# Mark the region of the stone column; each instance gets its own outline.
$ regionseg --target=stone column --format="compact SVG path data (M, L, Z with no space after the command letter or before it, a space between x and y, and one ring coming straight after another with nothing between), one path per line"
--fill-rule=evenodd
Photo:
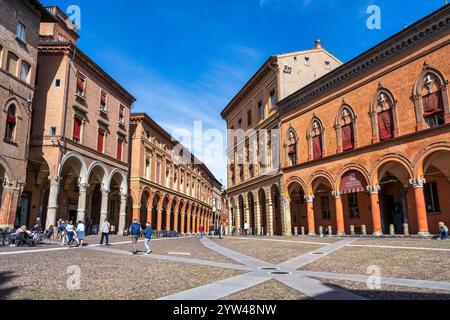
M180 233L184 235L186 233L185 229L185 225L186 215L185 213L181 213L181 226Z
M267 215L266 219L267 223L267 227L266 233L268 236L272 236L274 235L273 220L273 205L271 197L271 193L269 191L269 195L267 198L267 207L266 205L267 211Z
M152 219L153 219L152 215L153 211L153 206L150 202L148 205L147 203L147 221L145 222L149 222L151 226L152 224Z
M10 218L9 217L12 204L13 190L12 185L8 184L5 184L4 187L3 192L2 199L2 204L0 214L0 227L6 227L10 226L9 223ZM56 216L55 219L56 221Z
M418 223L418 235L423 236L429 236L428 222L427 217L427 213L423 188L426 181L424 178L417 178L415 179L411 179L410 184L414 187L415 205Z
M100 227L102 226L104 222L108 217L108 200L110 191L111 190L102 188L101 190L102 196L101 202L100 219Z
M182 213L178 213L174 212L174 223L173 230L178 232L179 230L178 231L178 226L179 214L180 214Z
M244 222L250 223L250 211L249 206L248 199L247 197L243 197L244 211Z
M125 193L121 193L120 196L121 201L120 204L119 219L118 234L122 235L124 232L126 228L126 212L127 198L127 194Z
M173 214L169 208L171 207L169 206L170 207L166 208L166 231L171 231L171 215Z
M337 229L337 236L341 236L345 235L345 228L344 217L342 201L342 197L340 193L336 191L331 194L334 196L335 200L336 213Z
M157 210L157 231L162 231L162 212L163 210L159 208Z
M292 236L291 212L290 206L291 202L291 198L285 197L287 198L282 199L282 210L281 214L283 230L283 234L286 236Z
M308 235L312 236L316 235L315 229L314 210L313 206L314 198L315 198L314 195L305 195L305 199L307 203L307 215L308 231Z
M368 186L367 189L370 194L371 203L371 207L373 226L373 235L376 236L382 236L383 232L382 233L381 216L379 201L379 193L380 189L381 189L379 185L375 185L373 186Z
M190 208L186 217L186 219L187 223L185 232L188 234L192 233L191 232L191 210Z
M58 207L58 198L60 186L61 178L57 176L55 177L49 177L50 182L49 197L47 211L47 217L45 225L47 230L51 225L55 226L56 224L56 219Z
M255 217L255 221L257 233L257 235L261 235L261 215L260 217L261 212L260 207L259 200L260 199L256 198L254 203Z
M79 221L83 221L85 220L86 212L86 204L87 194L88 184L86 183L80 183L78 184L79 192L78 204L77 215L77 220Z
M238 234L241 228L241 220L240 207L238 204L234 209L235 213L235 217L236 229L237 234Z

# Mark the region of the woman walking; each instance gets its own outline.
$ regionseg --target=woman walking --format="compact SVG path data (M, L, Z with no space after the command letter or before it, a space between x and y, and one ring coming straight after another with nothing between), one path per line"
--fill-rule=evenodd
M82 247L83 246L83 242L85 237L85 224L81 221L79 221L76 228L77 236L77 245L78 247Z

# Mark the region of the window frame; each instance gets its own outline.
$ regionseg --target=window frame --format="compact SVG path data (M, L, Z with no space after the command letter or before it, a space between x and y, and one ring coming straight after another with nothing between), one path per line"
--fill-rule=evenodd
M441 213L441 207L439 199L439 193L437 183L436 181L432 181L425 183L424 188L425 205L427 212L427 214L432 215L442 214ZM431 201L431 203L428 202Z
M28 84L32 83L31 82L31 72L32 68L31 64L24 60L21 60L20 62L19 79L24 82ZM24 66L28 66L28 70L27 72L26 79L23 79L22 76L22 71Z
M17 106L14 102L8 105L7 111L6 122L3 141L7 143L14 143L16 139L17 127ZM13 112L11 114L10 109L14 108ZM12 128L9 127L12 126Z
M19 68L19 64L20 60L18 55L17 55L13 52L12 51L8 51L6 63L5 68L6 71L11 74L17 77L17 73ZM17 58L16 63L15 69L14 72L11 72L10 69L10 61L11 61L10 57L14 57Z
M26 26L21 21L17 21L16 32L16 39L24 43L26 43ZM19 34L19 30L21 31ZM23 28L20 28L21 27Z

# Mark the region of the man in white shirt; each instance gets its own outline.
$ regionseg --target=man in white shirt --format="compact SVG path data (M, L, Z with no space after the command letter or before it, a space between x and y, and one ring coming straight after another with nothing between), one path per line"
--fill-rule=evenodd
M244 228L245 236L249 235L249 233L250 225L246 222L245 221Z
M109 241L110 225L109 220L108 222L107 218L103 224L102 229L102 233L101 238L100 245L103 245L104 239L106 239L106 246L109 246Z

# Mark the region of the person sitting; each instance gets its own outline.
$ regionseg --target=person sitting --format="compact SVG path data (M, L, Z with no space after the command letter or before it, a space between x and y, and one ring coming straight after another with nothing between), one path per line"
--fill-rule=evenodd
M48 229L44 232L46 233L44 234L46 239L50 239L52 238L54 233L54 229L53 225L50 225Z
M443 239L448 240L449 238L449 230L447 226L446 226L444 222L440 222L439 225L438 241Z

